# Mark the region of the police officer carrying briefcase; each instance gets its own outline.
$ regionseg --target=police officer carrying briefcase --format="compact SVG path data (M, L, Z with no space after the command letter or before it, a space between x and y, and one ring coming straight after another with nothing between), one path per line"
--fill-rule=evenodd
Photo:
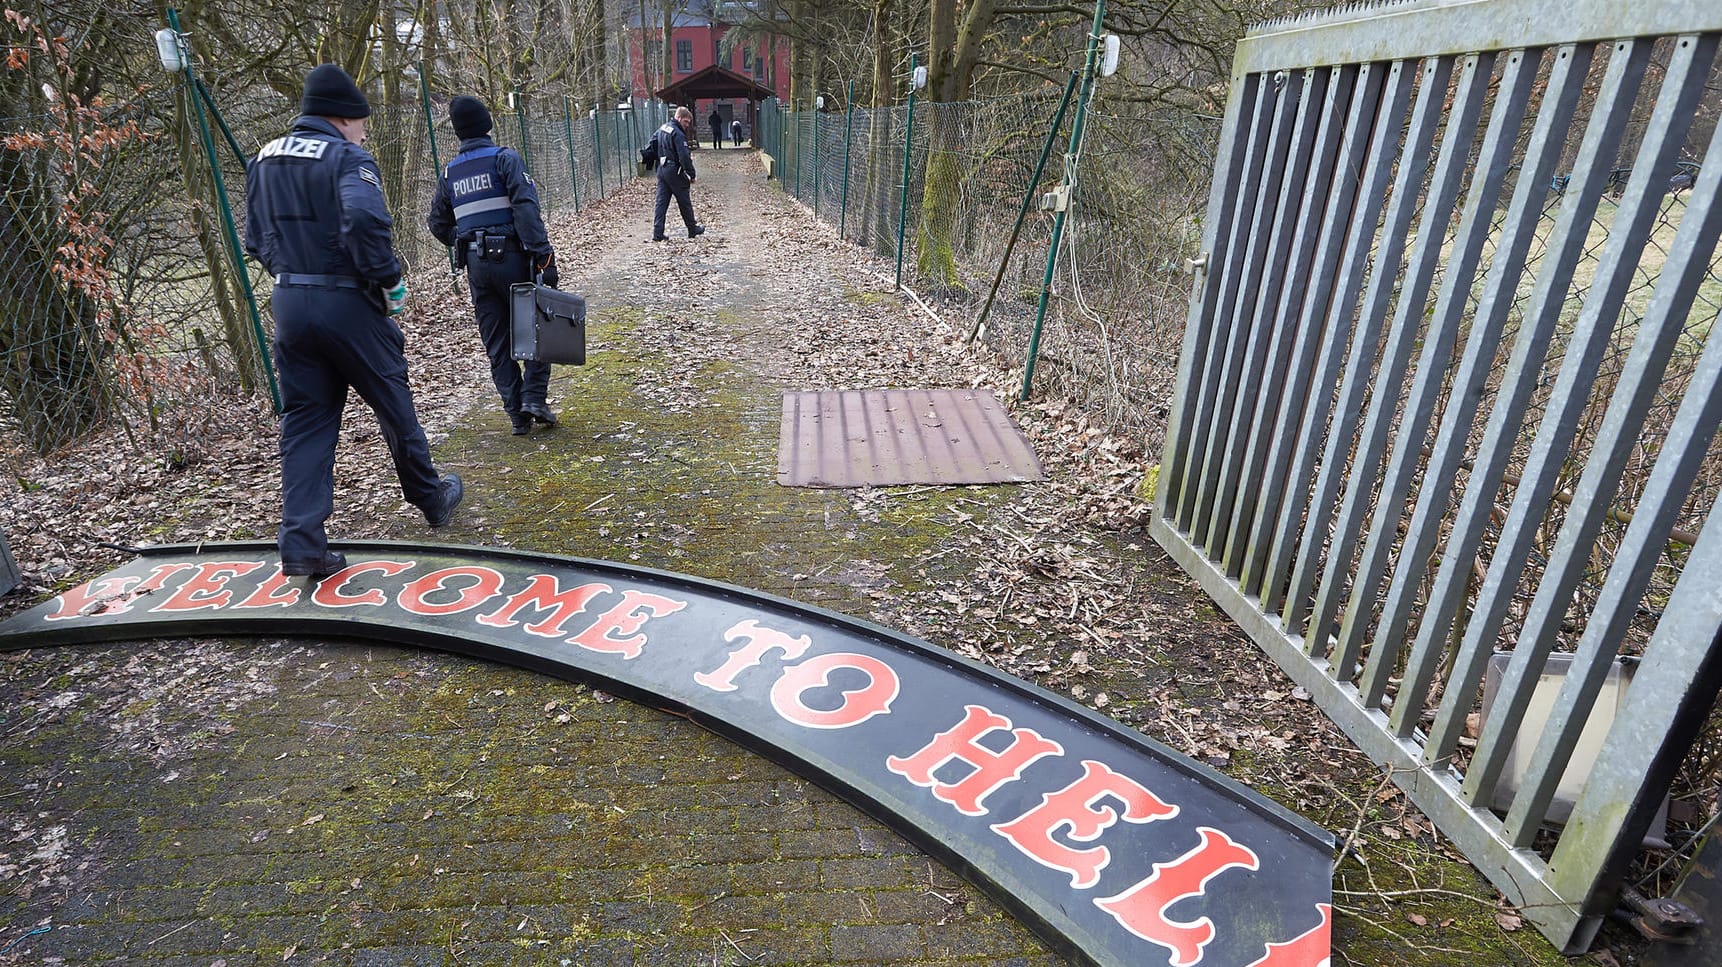
M247 171L246 248L273 277L274 350L282 397L280 449L283 501L279 546L284 574L323 576L346 567L344 555L329 550L324 524L333 511L333 465L348 388L356 390L376 414L406 499L422 510L432 528L447 524L464 491L458 475L439 477L414 408L401 331L390 318L403 310L408 290L392 245L391 225L375 160L361 145L370 108L362 92L340 67L326 63L309 72L298 118L288 134L265 145Z
M467 272L479 332L489 359L493 381L515 436L529 433L535 421L552 427L558 421L546 403L551 364L530 360L520 363L513 358L509 309L510 285L540 277L544 285L554 287L558 282L553 253L541 216L537 190L518 151L498 146L488 135L494 123L487 107L477 98L463 94L452 99L448 111L450 122L461 142L460 151L443 170L427 220L428 229L442 244L454 246Z

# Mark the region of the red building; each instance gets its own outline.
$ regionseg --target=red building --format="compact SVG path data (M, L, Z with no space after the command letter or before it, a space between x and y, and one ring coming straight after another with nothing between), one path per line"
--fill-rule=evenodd
M669 40L669 77L661 76L665 67L662 17L642 28L637 17L630 21L627 35L631 93L636 97L649 98L665 87L714 65L745 76L782 97L789 75L789 44L788 39L757 36L731 50L723 50L723 38L748 11L740 4L695 0L672 16ZM741 118L751 131L752 119L746 115L746 102L728 97L694 104L697 128L702 136L709 134L708 118L714 109L722 116L725 128L732 119ZM646 67L651 64L650 85Z

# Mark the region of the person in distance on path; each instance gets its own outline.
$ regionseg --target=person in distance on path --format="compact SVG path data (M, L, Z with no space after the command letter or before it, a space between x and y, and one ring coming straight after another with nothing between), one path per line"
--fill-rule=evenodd
M442 171L427 220L428 229L442 244L454 246L467 272L479 333L488 357L494 385L509 418L513 435L529 434L535 421L553 428L558 421L546 403L551 370L550 363L514 360L510 314L510 286L541 276L544 285L554 287L559 282L553 251L543 224L537 190L518 151L496 145L489 136L494 120L480 99L462 94L451 101L447 112L454 131L461 140L460 151Z
M696 175L686 137L695 124L692 109L683 106L676 109L673 119L658 129L654 136L658 140L659 165L657 171L657 186L652 241L665 241L665 218L671 198L675 199L690 239L702 235L706 229L695 221L690 189Z
M392 245L392 229L375 160L362 146L370 104L349 75L336 64L323 64L311 71L305 82L300 115L288 134L265 145L247 172L246 250L274 277L275 359L282 399L280 450L283 505L278 543L284 574L320 577L347 567L344 555L329 549L324 523L333 511L334 459L348 388L356 390L376 414L406 500L421 509L432 528L447 525L464 492L458 475L440 476L433 464L408 383L403 334L391 317L403 312L408 290Z
M708 119L712 132L714 148L721 149L723 141L723 120L719 111L715 107Z

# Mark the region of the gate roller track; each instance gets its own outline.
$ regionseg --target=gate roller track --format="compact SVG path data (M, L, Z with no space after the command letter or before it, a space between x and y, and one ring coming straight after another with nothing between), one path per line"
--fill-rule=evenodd
M319 581L282 577L274 545L254 542L147 547L130 563L0 624L0 650L185 636L335 636L447 651L586 683L686 716L813 781L874 816L975 883L1062 953L1092 965L1317 967L1329 958L1332 836L1250 790L1101 715L1036 686L889 629L815 607L689 576L610 563L486 548L371 542L343 544L350 566Z

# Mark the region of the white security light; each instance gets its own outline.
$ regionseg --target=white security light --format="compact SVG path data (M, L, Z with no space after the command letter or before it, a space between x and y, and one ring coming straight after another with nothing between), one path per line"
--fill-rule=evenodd
M912 89L919 90L925 87L927 80L927 68L924 66L917 66L914 71L912 77Z
M816 96L816 109L821 110L825 107L825 98L822 96Z
M184 69L185 65L176 32L170 28L162 28L155 33L155 40L160 61L165 71L176 72Z
M1121 49L1121 40L1118 35L1108 34L1102 37L1103 51L1102 59L1099 69L1099 75L1103 77L1111 76L1117 70Z
M507 97L507 103L510 110L517 110L518 108L516 92L510 92Z
M590 110L588 115L590 119L595 119L597 111L596 106Z

